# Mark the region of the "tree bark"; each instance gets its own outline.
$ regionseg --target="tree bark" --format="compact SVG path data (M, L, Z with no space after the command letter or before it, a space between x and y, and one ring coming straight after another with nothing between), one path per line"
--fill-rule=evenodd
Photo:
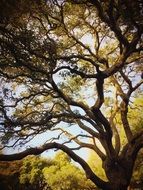
M120 159L120 157L117 157L117 158L110 160L112 159L106 159L103 164L103 169L104 167L105 172L110 184L110 190L127 190L130 183L131 175L132 177L133 165L133 160L131 159L128 160L124 158L125 159Z

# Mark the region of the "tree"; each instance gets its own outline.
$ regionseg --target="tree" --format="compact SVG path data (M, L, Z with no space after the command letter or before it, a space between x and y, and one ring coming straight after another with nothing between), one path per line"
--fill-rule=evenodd
M22 164L22 161L14 161L12 162L0 162L0 185L1 189L8 190L17 190L19 189L24 190L24 189L20 183L19 180L20 172L20 168Z
M143 146L143 132L140 128L136 133L133 129L128 116L128 109L134 99L134 95L141 92L143 66L142 65L142 36L143 30L142 15L143 5L141 1L119 0L120 1L112 0L105 1L95 0L50 0L48 1L41 0L37 1L18 1L12 6L9 0L6 2L10 4L5 8L15 10L17 6L21 7L19 15L15 16L16 11L12 11L10 17L4 14L9 12L3 10L0 32L1 52L0 57L1 61L0 65L1 85L2 90L0 107L1 109L1 123L0 130L3 147L23 146L36 136L42 133L47 132L45 143L39 147L28 148L24 151L20 153L9 155L0 155L0 160L17 160L31 154L37 155L49 149L60 149L67 153L70 157L81 165L89 179L101 189L112 190L126 190L130 183L134 166L138 153ZM77 155L75 151L85 147L96 152L102 161L102 166L109 181L105 181L96 175L84 159ZM121 142L120 130L124 132L126 145ZM120 113L119 121L115 120ZM100 149L99 141L104 150ZM104 111L108 109L108 114ZM114 95L114 99L110 97ZM118 124L120 121L120 128Z
M89 190L96 189L95 185L89 180L86 179L86 177L82 171L72 163L71 164L71 160L65 153L61 152L58 152L53 160L53 164L49 167L45 167L43 171L44 176L47 182L51 188L53 190Z
M30 156L23 159L23 161L22 166L21 166L19 174L19 183L23 185L25 190L35 190L37 189L42 190L46 189L47 190L51 190L51 189L48 184L45 180L44 177L43 172L42 172L45 167L47 167L51 166L52 162L52 160L48 159L41 158L38 156Z
M39 189L44 190L63 190L61 189L68 190L89 190L96 189L95 185L89 180L86 179L86 177L81 169L80 169L72 163L71 164L71 160L65 153L61 152L57 152L56 156L54 158L50 159L44 158L37 156L29 156L25 158L21 161L5 162L1 162L0 165L1 166L0 171L0 187L6 190L14 190L18 189L25 190L34 190Z

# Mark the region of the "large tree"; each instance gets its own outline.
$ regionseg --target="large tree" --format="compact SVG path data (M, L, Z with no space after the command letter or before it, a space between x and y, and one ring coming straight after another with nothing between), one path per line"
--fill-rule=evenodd
M0 102L1 120L0 130L1 136L2 148L18 146L23 146L36 136L42 133L46 134L46 139L43 145L30 148L26 148L20 153L8 155L0 154L0 160L8 161L21 159L26 156L32 154L38 155L47 150L55 148L60 149L67 153L70 157L81 165L89 179L99 187L106 190L126 190L130 183L133 171L134 164L137 157L138 153L143 146L143 132L140 127L136 133L133 129L128 114L128 107L133 105L134 97L141 93L142 76L143 78L142 53L143 48L142 43L143 24L142 20L143 12L143 3L139 0L110 0L106 1L98 0L44 0L6 1L2 0L0 4L1 8L0 19L0 54L1 98ZM91 149L96 152L102 161L102 166L109 181L105 181L95 174L85 160L75 153L75 150L86 148ZM120 137L122 130L126 138L123 144Z

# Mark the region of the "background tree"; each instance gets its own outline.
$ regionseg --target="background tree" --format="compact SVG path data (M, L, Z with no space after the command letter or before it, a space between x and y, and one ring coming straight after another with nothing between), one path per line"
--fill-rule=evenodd
M34 190L39 189L45 190L43 189L50 190L63 190L61 189L68 190L80 190L84 189L85 190L89 190L96 189L95 185L89 180L86 179L86 177L81 169L80 169L72 163L71 164L71 160L65 153L61 152L58 152L55 157L51 159L47 159L37 156L29 156L25 158L21 161L5 162L1 162L0 164L1 168L0 169L0 187L6 190L14 190L18 189L25 190Z
M89 180L86 179L86 177L82 171L72 163L71 164L71 159L64 153L63 152L58 152L53 160L53 164L49 167L45 167L43 171L44 176L50 187L54 190L77 190L89 190L96 189L95 185Z
M24 188L30 190L28 189L34 190L38 189L45 190L43 189L51 190L51 189L46 181L45 182L44 176L42 171L45 167L49 167L52 163L52 160L48 159L47 160L39 157L39 156L30 156L23 159L23 162L21 168L20 166L19 183L22 184L23 184Z
M7 1L7 6L3 6L5 1L0 5L7 10L1 13L0 36L1 50L0 54L1 96L0 106L1 116L1 122L0 129L3 148L18 146L23 146L36 136L45 132L47 138L43 144L39 147L27 148L23 152L10 155L0 155L0 160L11 160L20 159L30 154L38 155L47 150L52 148L61 149L82 166L88 178L100 188L108 190L124 190L129 186L133 171L133 169L138 153L143 146L143 132L141 128L136 132L133 128L129 118L128 109L134 97L136 91L141 92L142 77L142 39L143 25L142 21L143 7L143 3L140 1L118 0L101 1L87 0L60 0L40 1L15 1L14 5L11 1ZM91 167L79 156L74 151L85 147L96 152L102 161L102 165L108 181L104 181L93 172ZM126 140L124 144L121 140L120 128L122 127ZM17 5L21 8L17 17L16 14ZM12 7L12 14L8 16L8 10ZM104 150L102 150L97 142L100 142ZM120 113L119 121L115 120ZM107 107L107 102L111 105ZM105 113L108 108L108 114Z
M14 161L12 162L0 162L0 185L1 189L8 190L16 190L20 189L22 190L24 189L20 183L19 180L20 172L20 168L22 165L22 161Z

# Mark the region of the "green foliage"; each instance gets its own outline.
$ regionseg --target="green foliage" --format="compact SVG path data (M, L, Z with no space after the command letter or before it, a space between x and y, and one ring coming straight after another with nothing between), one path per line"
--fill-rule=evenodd
M141 150L138 154L138 159L136 161L134 168L134 170L132 178L131 183L140 184L141 184L142 187L143 181L143 150Z
M72 164L70 158L64 153L60 152L58 153L57 153L53 161L54 161L54 165L52 165L49 167L44 168L43 172L46 179L50 187L54 190L63 190L61 189L68 190L72 190L89 189L95 186L89 181L88 181L83 173L79 168Z
M143 127L143 110L142 112L143 108L143 95L141 94L139 95L136 96L138 97L135 97L134 101L129 110L129 120L133 130L134 130L134 132L141 130Z
M45 159L39 157L31 156L28 157L23 160L23 164L21 168L20 175L20 183L25 184L25 185L29 183L40 188L42 183L43 184L48 188L50 188L53 190L80 190L82 189L87 190L91 188L95 187L92 183L91 181L87 180L83 172L83 171L76 166L72 163L70 157L66 154L60 151L56 155L53 159L49 160Z
M107 179L104 169L102 167L102 161L97 154L93 151L89 151L89 153L88 162L92 169L100 178L105 180L106 182L107 180Z
M142 112L143 108L143 96L141 93L141 95L136 97L134 100L133 105L130 107L129 112L129 119L131 120L129 120L131 125L134 132L134 133L138 131L143 129L143 110ZM138 157L135 163L134 169L133 173L132 182L136 184L143 184L143 153L142 149L141 149L138 154Z
M35 184L41 183L42 180L44 180L42 172L42 169L46 166L51 164L51 160L41 159L43 158L32 156L25 158L23 162L23 164L21 168L20 177L20 183L24 184L28 183Z

